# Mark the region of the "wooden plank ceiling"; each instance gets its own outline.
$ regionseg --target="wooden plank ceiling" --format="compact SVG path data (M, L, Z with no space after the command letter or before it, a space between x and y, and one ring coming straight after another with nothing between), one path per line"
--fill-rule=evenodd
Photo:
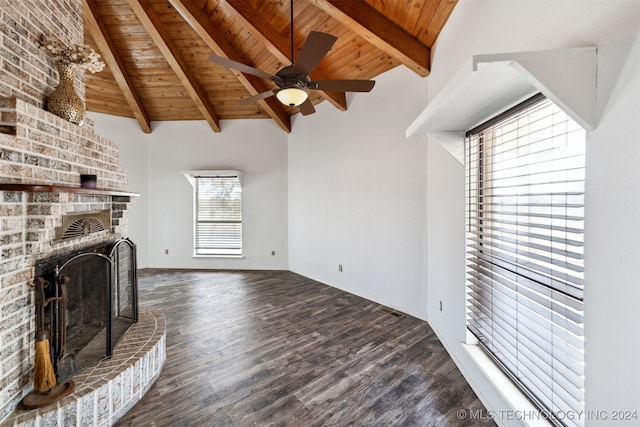
M214 131L220 132L220 119L273 119L286 133L291 131L290 116L299 112L299 108L283 106L274 96L248 105L237 105L241 99L276 88L273 82L217 65L207 59L213 53L272 74L291 63L291 17L290 0L84 0L85 42L96 48L107 64L105 70L97 74L86 73L86 104L89 111L136 118L144 132L151 132L150 121L187 120L206 120ZM421 76L428 76L430 50L458 0L293 0L295 57L311 31L327 32L337 37L337 41L309 77L313 80L330 79L371 79L399 65L404 65ZM309 97L315 105L325 100L344 112L348 108L345 93L312 90Z

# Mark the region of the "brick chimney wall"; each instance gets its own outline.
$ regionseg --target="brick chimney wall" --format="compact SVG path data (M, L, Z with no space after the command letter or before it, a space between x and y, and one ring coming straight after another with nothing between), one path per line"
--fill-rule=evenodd
M49 58L38 50L37 43L42 35L53 36L70 45L83 42L82 1L78 0L7 0L0 3L0 131L13 130L15 134L0 134L0 183L38 184L79 187L79 174L96 174L99 189L127 190L126 172L118 166L118 146L95 134L90 121L79 127L45 111L46 97L58 83L57 71ZM36 260L126 235L126 208L131 198L121 196L77 194L63 191L50 192L0 191L0 422L14 410L23 396L32 389L35 326L32 282ZM110 209L112 214L112 229L63 242L54 242L55 228L61 225L61 216L68 212ZM84 99L84 75L79 71L76 78L76 92Z
M18 98L43 109L46 97L57 84L57 71L47 56L39 51L36 43L42 35L53 36L70 45L83 42L82 0L6 0L0 3L0 96ZM76 87L80 97L84 99L84 79L82 73L78 73Z

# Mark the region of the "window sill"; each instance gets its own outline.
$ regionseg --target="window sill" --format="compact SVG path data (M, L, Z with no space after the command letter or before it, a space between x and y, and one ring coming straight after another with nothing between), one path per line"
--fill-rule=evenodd
M192 258L219 258L230 259L228 258L235 259L242 259L246 258L242 255L192 255Z
M470 344L462 343L462 348L466 352L496 389L502 399L510 409L492 411L488 410L490 415L498 425L509 425L516 421L527 427L553 427L552 423L544 419L544 413L538 408L525 396L490 358L477 344ZM577 413L575 414L566 414L567 417L575 415L574 419L581 415Z

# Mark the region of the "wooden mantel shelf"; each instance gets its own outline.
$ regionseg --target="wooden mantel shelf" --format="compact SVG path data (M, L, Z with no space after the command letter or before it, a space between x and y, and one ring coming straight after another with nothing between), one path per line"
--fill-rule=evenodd
M29 184L5 183L0 183L0 191L12 191L35 192L59 192L74 193L90 195L121 196L128 197L139 197L140 193L126 192L127 191L97 189L78 187L59 186L51 185Z

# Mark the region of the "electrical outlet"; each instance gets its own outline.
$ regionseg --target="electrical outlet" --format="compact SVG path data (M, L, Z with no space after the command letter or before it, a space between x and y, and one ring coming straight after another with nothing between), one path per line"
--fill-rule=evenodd
M443 310L443 305L442 301L439 301L439 311L442 312Z
M167 254L169 254L169 250L167 249L165 249L164 253Z
M341 272L343 271L343 267L342 264L339 264L338 267L338 271Z
M275 256L276 252L275 250L272 250L271 253L272 256Z

